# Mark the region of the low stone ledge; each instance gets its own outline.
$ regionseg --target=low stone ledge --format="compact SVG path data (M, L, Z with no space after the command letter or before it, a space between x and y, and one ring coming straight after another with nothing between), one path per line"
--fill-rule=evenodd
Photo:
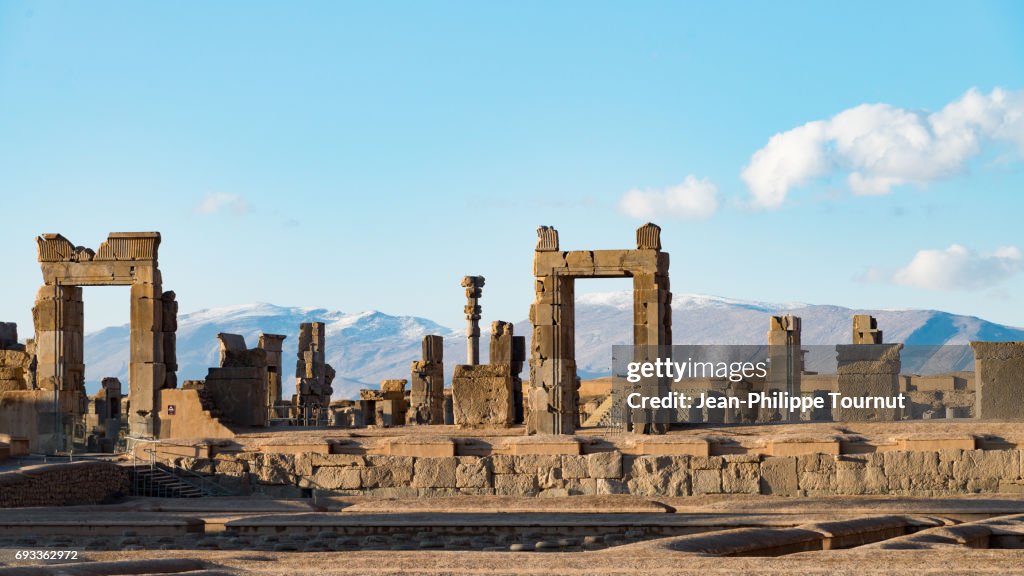
M505 446L507 453L513 455L579 455L581 451L580 442L572 436L562 436L552 435L550 436L529 436L507 440Z

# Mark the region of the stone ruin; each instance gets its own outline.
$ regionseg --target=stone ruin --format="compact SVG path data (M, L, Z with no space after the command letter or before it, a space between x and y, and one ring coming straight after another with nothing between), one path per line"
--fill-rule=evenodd
M452 384L454 423L461 428L504 428L523 422L522 382L519 376L525 361L525 338L513 336L513 324L508 322L496 321L491 325L490 362L486 365L459 365L455 367Z
M213 413L225 423L241 427L257 427L268 426L272 411L272 399L271 382L278 381L281 370L280 346L285 336L261 334L258 347L249 350L242 335L221 333L217 335L219 341L220 367L209 368L205 381L186 381L186 388L199 390L201 397ZM263 346L270 345L270 351Z
M88 451L93 452L113 453L115 448L122 423L123 408L122 403L122 383L116 378L107 377L102 380L100 389L96 395L89 397L84 421L86 433L85 443Z
M853 336L852 340L853 344L882 344L883 338L883 332L878 329L876 319L869 315L855 315L853 318Z
M467 321L467 364L455 366L451 389L452 420L459 428L505 428L524 421L522 382L519 377L525 358L525 338L513 336L513 323L501 321L491 322L490 361L486 366L479 363L480 321L482 309L479 302L485 281L483 276L465 276L460 285L466 288L467 303L465 310ZM443 375L443 369L438 373Z
M20 344L18 338L17 325L13 323L0 322L0 392L28 390L34 388L35 372L35 358L34 343L30 340L27 345Z
M404 379L383 380L379 390L369 389L360 390L360 411L363 416L363 425L385 427L406 425L406 414L409 410L405 389L408 381Z
M558 231L548 226L539 227L534 257L535 297L529 316L533 329L530 360L530 388L527 400L527 433L572 434L579 424L578 401L578 380L576 371L574 318L575 280L589 278L632 278L634 299L634 346L653 358L659 347L671 346L671 295L669 283L669 255L661 251L660 226L647 222L636 231L636 250L596 250L560 251ZM669 415L663 410L636 409L627 414L627 429L639 432L665 432ZM663 379L644 384L652 388L645 394L661 396L668 392L668 383Z
M790 314L780 316L772 316L769 320L770 325L767 335L769 368L764 392L769 393L785 392L790 395L799 395L801 388L800 383L803 370L803 359L801 349L801 318ZM763 422L786 420L795 420L800 414L786 411L785 415L776 409L759 411L757 420Z
M65 427L82 414L84 406L84 378L82 286L131 286L131 299L129 385L130 411L128 421L132 435L153 437L156 433L155 406L160 389L176 387L176 352L175 341L177 306L173 292L163 290L158 261L159 232L133 233L111 233L97 251L75 246L60 234L45 234L37 238L37 252L44 283L38 292L33 310L37 364L36 382L39 389L57 392L61 414L70 417Z
M444 390L443 337L436 335L428 335L423 337L422 346L422 359L411 363L410 377L411 386L409 411L406 420L410 424L444 424Z
M330 403L333 392L332 384L336 374L334 368L325 362L325 323L313 322L300 324L296 371L296 392L293 398L293 418L305 425L326 425Z
M877 321L869 315L856 315L853 321L853 344L836 346L838 364L837 369L837 391L844 396L863 397L867 396L894 397L900 392L901 351L903 344L882 344L882 331L877 329ZM902 416L900 408L847 408L837 407L832 414L834 421L891 421L900 420Z
M1024 420L1024 410L1022 378L1024 374L1024 342L971 342L975 357L976 402L975 409L975 418L1006 420Z

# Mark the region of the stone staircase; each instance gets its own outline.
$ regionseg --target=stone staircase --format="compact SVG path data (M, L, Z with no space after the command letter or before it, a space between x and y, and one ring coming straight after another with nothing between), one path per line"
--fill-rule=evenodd
M586 420L583 424L584 427L608 427L612 425L610 417L611 411L614 404L614 394L608 394L602 403L598 407Z
M131 495L136 496L171 498L194 498L219 495L208 489L181 478L172 471L161 465L144 464L130 467Z

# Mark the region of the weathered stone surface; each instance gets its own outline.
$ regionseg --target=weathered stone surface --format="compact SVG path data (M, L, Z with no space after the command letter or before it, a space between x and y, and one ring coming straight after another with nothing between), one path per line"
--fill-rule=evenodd
M457 486L456 470L457 462L455 458L449 457L441 457L437 458L416 458L412 486L419 488L453 488Z
M754 462L739 462L737 463L726 463L721 472L722 490L723 493L737 494L758 494L760 489L759 483L760 477L760 468L758 463Z
M1000 480L1016 480L1015 476L1019 476L1021 463L1020 451L1014 450L986 451L982 450L964 450L960 457L952 462L952 471L953 477L958 486L969 492L991 492L998 491Z
M537 477L533 474L503 474L494 476L494 487L496 495L521 496L530 496L535 495L538 491Z
M722 476L720 470L716 469L699 469L691 471L692 479L692 495L713 494L722 493Z
M329 490L359 490L362 486L361 480L362 476L360 469L347 467L324 466L316 468L311 477L312 481L316 487Z
M797 495L799 488L797 470L797 457L767 457L760 464L761 477L760 486L760 493L768 495L791 496Z
M648 496L681 496L690 495L690 473L688 469L688 456L638 456L633 458L630 467L630 477L627 483L629 493Z
M459 488L486 488L491 486L491 474L488 459L484 458L470 457L457 457L456 480L456 486Z
M562 476L567 479L577 479L589 477L588 464L588 457L579 455L563 455L561 458Z
M594 453L587 455L588 476L592 478L621 478L623 469L622 464L622 454L618 451L607 451Z
M456 425L463 428L508 427L513 424L515 418L513 381L508 364L479 366L456 366L452 384L453 410Z
M1003 342L997 343L971 342L975 355L976 403L975 413L977 418L1012 420L1024 419L1024 402L1020 401L1024 391L1024 342Z

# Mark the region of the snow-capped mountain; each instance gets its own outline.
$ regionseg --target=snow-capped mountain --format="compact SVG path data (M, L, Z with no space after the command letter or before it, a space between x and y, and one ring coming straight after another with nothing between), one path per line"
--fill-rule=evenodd
M253 304L209 309L180 315L177 337L179 380L204 378L208 367L218 365L217 332L243 334L249 347L256 347L259 332L285 334L284 354L286 393L293 387L298 324L318 320L327 324L326 357L339 373L334 386L337 398L355 398L360 388L375 387L386 378L408 378L410 362L419 359L422 335L433 334L445 336L445 367L449 379L454 365L465 361L465 333L420 317L392 316L376 311L351 314L323 309ZM673 296L673 340L675 344L764 344L770 314L792 313L803 318L802 344L849 344L852 315L860 313L875 315L887 341L909 344L966 344L972 340L1023 341L1024 330L992 323L978 318L931 310L857 310L837 306L794 303L779 304L736 300L704 295L680 294ZM610 374L612 344L632 344L632 292L625 291L579 295L576 300L576 347L579 375L586 378ZM115 376L127 383L128 326L106 328L87 335L85 345L87 380L94 382L105 376ZM515 334L530 336L530 324L525 320L516 323ZM488 340L485 329L481 349L482 361L487 359ZM485 305L481 327L490 325Z

